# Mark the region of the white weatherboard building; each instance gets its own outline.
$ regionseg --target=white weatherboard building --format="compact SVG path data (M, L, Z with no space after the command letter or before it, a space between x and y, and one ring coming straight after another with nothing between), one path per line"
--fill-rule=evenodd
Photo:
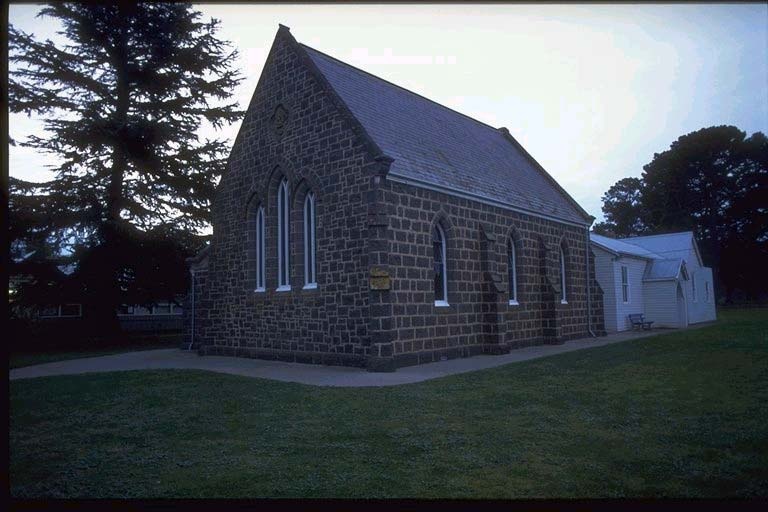
M617 239L591 234L591 243L595 257L595 268L596 278L603 290L605 325L607 332L625 331L632 328L628 315L641 313L645 315L645 319L654 322L653 327L685 327L690 324L716 320L712 270L704 266L692 231L660 235Z

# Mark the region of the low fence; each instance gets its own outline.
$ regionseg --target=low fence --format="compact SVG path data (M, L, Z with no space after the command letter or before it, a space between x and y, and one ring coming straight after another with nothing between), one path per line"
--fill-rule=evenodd
M167 345L171 347L179 346L183 340L183 315L169 315L144 318L138 316L126 319L118 317L123 333L116 333L115 339L103 339L94 333L91 324L85 319L80 317L41 319L37 320L13 318L5 331L7 347L13 352L19 352L52 349L78 349L86 347L107 346L115 344L146 345Z
M718 305L717 308L719 310L728 310L751 309L761 309L768 308L768 303L764 302L746 302L744 303L734 303Z
M183 327L183 315L139 315L125 316L119 315L118 320L124 331L132 333L137 332L142 332L163 333L169 331L181 331Z

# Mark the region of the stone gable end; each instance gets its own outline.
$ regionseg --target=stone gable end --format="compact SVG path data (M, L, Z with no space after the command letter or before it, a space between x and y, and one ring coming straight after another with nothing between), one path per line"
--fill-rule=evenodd
M333 98L313 73L289 34L280 31L274 43L229 158L229 168L219 184L213 206L213 234L206 290L201 292L200 303L206 302L207 310L197 325L205 352L260 357L363 365L368 354L367 201L370 180L366 170L374 163L366 143L354 129ZM277 186L282 178L288 178L290 194L290 279L292 291L277 293ZM316 195L317 290L303 290L303 199L310 189ZM252 249L255 210L262 205L265 211L266 292L255 292L255 253Z

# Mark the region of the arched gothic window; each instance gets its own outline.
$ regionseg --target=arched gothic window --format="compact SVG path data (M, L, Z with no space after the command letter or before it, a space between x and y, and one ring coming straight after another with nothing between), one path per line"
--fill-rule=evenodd
M278 266L278 286L277 291L286 291L291 289L290 284L289 259L289 227L290 219L289 215L290 209L288 185L287 179L283 179L278 187L277 199L278 219L278 234L277 238Z
M516 249L514 240L511 237L508 242L508 262L509 296L509 305L518 305L517 294L517 279L516 256Z
M315 198L313 193L309 192L306 196L304 204L304 279L305 283L304 288L317 288L316 271L316 223Z
M561 300L561 303L567 304L567 294L566 283L567 279L566 272L566 266L565 253L562 247L560 247L559 257L560 261Z
M446 244L444 232L440 226L436 224L432 232L434 261L434 279L435 301L435 306L448 306L447 283L447 277Z
M256 230L254 241L255 241L256 269L256 291L262 292L265 291L265 216L263 206L260 206L257 211L255 228Z

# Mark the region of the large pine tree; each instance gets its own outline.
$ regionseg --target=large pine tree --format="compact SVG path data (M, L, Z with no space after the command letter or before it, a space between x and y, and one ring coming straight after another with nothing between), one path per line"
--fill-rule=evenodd
M39 184L17 183L17 205L24 205L25 233L12 233L20 242L45 240L56 254L68 254L74 259L81 279L85 302L108 327L115 328L115 307L126 299L126 291L142 280L130 278L137 274L163 276L163 265L179 265L179 258L144 258L168 250L173 245L194 245L194 236L210 222L210 205L216 181L225 167L229 141L216 138L199 140L200 127L206 123L216 128L239 120L242 114L231 97L241 78L233 67L237 55L228 43L217 38L218 20L204 21L189 3L119 3L109 4L54 3L41 9L39 16L59 20L67 45L58 45L10 27L9 50L10 69L9 100L10 112L40 115L45 121L46 137L30 136L19 144L55 154L61 163L51 181ZM143 273L141 265L152 267Z

